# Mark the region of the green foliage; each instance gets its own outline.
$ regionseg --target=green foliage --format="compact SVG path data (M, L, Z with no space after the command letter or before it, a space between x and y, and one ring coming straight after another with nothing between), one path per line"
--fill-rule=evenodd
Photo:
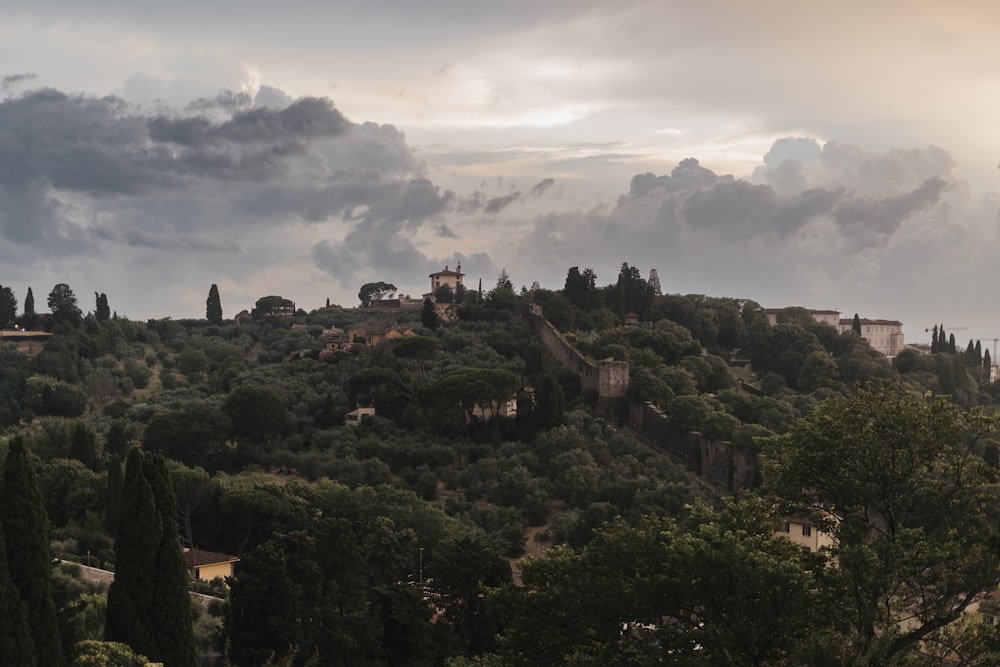
M29 285L25 298L23 306L23 312L26 317L29 317L35 315L35 304L32 289Z
M66 323L77 326L82 322L82 313L77 303L77 299L71 288L65 283L56 284L48 296L47 303L51 313L50 323L54 326L61 323Z
M152 417L146 426L143 439L144 447L149 451L162 453L171 458L183 461L189 465L214 468L225 465L227 452L226 443L233 428L227 415L217 404L198 400L178 408L161 412Z
M87 394L81 387L46 376L36 375L28 378L25 384L24 405L36 414L69 417L77 417L83 414L87 401Z
M435 309L434 302L429 298L425 298L421 311L421 324L425 327L431 330L437 329L441 323Z
M273 654L280 655L295 647L300 661L318 653L323 664L410 663L433 661L449 642L433 639L447 628L445 623L435 626L430 622L432 609L424 600L416 581L422 545L431 559L433 546L443 539L445 517L412 496L383 487L351 490L341 485L321 483L310 492L299 530L281 533L246 554L231 589L230 610L226 622L230 640L230 656L235 664L262 664Z
M214 282L210 287L206 303L206 319L211 322L217 325L221 325L223 321L223 313L219 291L217 286Z
M115 544L115 578L108 592L105 640L124 642L134 650L168 665L189 665L195 663L191 603L187 589L188 574L182 558L175 517L175 500L165 465L159 457L144 457L139 449L133 449L126 464L119 523Z
M106 294L95 292L95 308L94 317L99 322L105 322L109 321L111 317L111 313Z
M582 272L575 266L569 269L566 277L563 294L575 307L588 312L597 308L602 304L596 285L596 275L592 269L586 268Z
M10 287L0 286L0 330L9 327L13 324L17 314L17 301Z
M12 577L8 566L6 542L2 525L0 523L0 617L3 621L0 625L0 664L9 665L22 665L29 667L36 665L35 649L28 620L28 609Z
M23 440L19 437L11 441L4 463L2 483L0 483L0 524L6 545L6 560L11 579L15 584L27 609L27 618L38 664L58 666L63 663L60 638L52 592L48 537L49 525L38 483L34 464L24 446Z
M397 290L396 286L385 282L379 281L377 282L367 283L361 286L358 296L362 307L367 308L380 304L381 300L386 296L396 292Z
M504 588L493 594L508 620L501 653L508 664L538 665L561 664L597 665L620 664L655 664L668 654L677 665L696 663L741 665L797 663L793 657L799 647L813 640L813 631L825 616L814 573L820 560L786 540L773 540L775 520L771 509L763 502L748 498L729 502L719 511L697 506L683 523L660 517L648 517L634 527L619 521L603 527L588 546L577 552L560 547L543 559L531 559L522 565L523 588Z
M290 422L288 412L275 392L268 387L247 385L234 388L227 397L222 408L229 421L233 438L238 442L242 440L265 442L278 438L289 430Z
M258 299L250 314L255 321L260 321L270 317L291 315L295 309L292 301L283 297L274 295L269 295Z
M928 399L891 384L869 384L850 397L827 400L786 435L778 437L768 446L765 478L771 492L802 509L823 504L835 511L840 519L819 524L836 539L829 557L838 564L832 584L840 609L850 624L845 641L850 653L872 663L889 664L917 648L922 638L955 620L978 595L996 588L998 581L996 549L997 499L983 461L968 454L974 441L995 430L997 419L975 411L965 413L944 398Z
M496 285L486 294L486 303L492 310L511 310L517 298L511 281L505 269L501 269L497 279Z
M145 667L150 661L144 656L136 653L128 645L118 642L102 641L90 639L81 642L76 646L77 656L72 663L72 667Z
M451 304L455 302L455 293L451 286L447 284L443 284L434 290L434 303Z
M615 313L621 318L628 313L633 312L642 317L646 316L654 298L653 290L636 267L630 267L627 263L623 263L619 273L617 282L612 292Z

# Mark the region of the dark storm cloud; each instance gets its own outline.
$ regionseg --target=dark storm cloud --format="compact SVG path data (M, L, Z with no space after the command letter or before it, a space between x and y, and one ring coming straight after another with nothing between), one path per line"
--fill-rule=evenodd
M178 144L184 146L194 148L231 143L240 144L282 142L293 140L307 140L344 134L350 129L350 123L333 105L329 99L303 98L278 111L264 107L235 113L231 119L221 123L215 124L202 117L177 119L161 116L151 120L149 135L153 141Z
M633 177L628 194L621 196L619 203L623 203L629 199L642 198L658 191L666 193L688 191L713 185L719 182L733 182L733 176L718 176L710 170L700 166L698 159L688 158L679 163L672 171L669 176L657 176L651 173L640 174Z
M552 187L554 186L555 182L553 178L545 178L534 186L531 190L530 194L533 196L540 196Z
M227 91L220 92L215 98L201 98L190 103L187 107L187 111L202 112L216 110L220 110L233 112L250 107L254 100L246 92Z
M35 79L37 75L29 73L19 74L7 75L0 79L0 90L5 90L18 84Z
M446 224L442 223L434 224L435 235L441 238L457 239L458 237L452 229Z
M921 210L937 202L949 185L943 180L936 177L927 180L921 186L910 192L902 195L880 198L865 197L846 200L839 204L834 212L834 216L838 223L848 228L863 226L865 230L883 234L892 234L904 220Z
M225 92L215 98L196 101L183 112L160 110L152 115L115 97L96 97L43 89L0 101L0 247L27 247L32 254L49 259L73 254L98 256L130 248L144 253L175 252L209 252L260 257L275 254L262 245L275 238L292 249L296 241L271 231L284 225L347 222L342 238L307 239L316 267L343 281L353 282L352 273L389 265L396 279L426 270L429 261L414 245L415 232L428 221L439 236L456 237L443 216L456 206L456 196L427 179L400 131L390 125L350 123L328 99L302 98L276 108L249 108L247 96ZM284 93L272 88L265 96L280 101Z
M380 197L363 197L358 195L333 197L332 200L367 201L367 205L347 218L354 224L341 243L326 240L315 244L312 253L313 262L319 268L347 283L354 280L356 275L380 266L390 280L397 280L421 270L427 260L415 247L411 235L426 221L445 212L455 197L450 191L441 192L439 187L425 179L413 179L404 184L394 184L390 187L376 182L369 185L380 190Z
M681 162L667 175L637 174L613 208L561 212L537 217L515 247L521 265L551 270L550 257L573 258L567 263L593 267L599 276L611 278L623 260L644 270L658 266L665 288L761 298L766 295L817 293L831 299L839 288L849 291L884 284L900 285L915 278L904 257L925 256L941 245L942 233L964 247L968 224L974 230L995 206L975 210L963 197L964 190L950 187L954 162L946 152L935 148L870 153L847 145L821 145L811 140L795 140L776 144L754 176L755 182L716 173L690 158ZM560 276L546 275L541 278L558 281Z
M484 210L489 214L494 214L499 212L506 208L513 203L521 199L521 194L519 190L505 195L491 198L486 202Z

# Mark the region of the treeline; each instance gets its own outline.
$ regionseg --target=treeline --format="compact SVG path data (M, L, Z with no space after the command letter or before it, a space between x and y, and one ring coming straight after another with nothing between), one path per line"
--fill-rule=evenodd
M505 272L488 292L451 294L459 320L446 324L428 314L323 309L307 315L283 297L264 297L246 321L223 320L217 287L209 291L205 320L135 322L90 314L58 325L42 351L33 357L0 346L0 425L3 442L23 441L35 471L55 556L118 569L119 463L138 451L165 463L141 466L154 479L167 472L180 544L241 557L231 588L214 586L228 603L189 612L196 663L268 664L469 664L553 662L641 664L658 656L741 656L731 664L815 664L804 646L751 619L739 627L725 624L761 599L777 607L759 616L802 627L831 646L845 641L870 656L890 625L815 624L818 591L837 609L846 602L813 578L817 560L770 539L777 520L774 506L752 499L720 505L705 496L686 472L593 411L593 401L572 372L556 366L516 312L519 300L532 300L585 356L631 363L630 401L656 403L679 432L694 431L759 452L764 463L779 462L798 442L782 438L815 418L833 419L859 386L889 378L899 383L889 396L946 394L948 367L955 377L952 403L993 409L993 393L969 353L901 354L892 365L854 332L839 333L799 308L786 309L771 326L762 308L751 300L662 293L655 271L646 279L626 263L614 284L598 287L593 270L570 268L563 290L516 289ZM57 572L53 594L66 662L111 648L104 644L106 594ZM919 523L930 484L912 498L897 541L857 548L930 554L928 543L904 542L920 531L937 539L942 524ZM324 333L334 327L394 334L376 345L329 345ZM556 547L553 557L522 565L525 588L514 587L510 561ZM997 465L995 441L986 428L968 449ZM684 591L656 578L668 570L704 583ZM749 564L762 569L741 590L721 588ZM785 615L773 590L790 585L799 615ZM836 448L849 434L831 434L830 449L848 462L866 452ZM348 427L344 415L358 407L374 408L375 416ZM147 658L159 650L140 636L126 641ZM790 482L765 491L793 501L798 493ZM725 607L726 596L745 597L747 608ZM971 544L979 545L983 527L969 525ZM847 507L844 495L814 500ZM742 648L725 642L738 634L748 640ZM913 655L905 641L892 655ZM989 480L993 468L975 469ZM174 549L161 540L154 551Z

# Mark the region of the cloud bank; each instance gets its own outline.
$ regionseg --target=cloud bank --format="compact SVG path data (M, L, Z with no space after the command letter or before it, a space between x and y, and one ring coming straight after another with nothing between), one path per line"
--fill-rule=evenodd
M5 284L23 284L43 295L55 282L69 282L80 293L107 292L116 310L129 316L200 316L208 286L217 282L235 311L266 293L281 293L305 307L318 307L327 298L352 306L358 285L375 279L393 282L403 293L422 294L428 273L461 260L464 272L490 286L502 266L518 284L561 288L568 266L593 267L602 283L614 282L621 262L658 271L664 291L752 298L767 306L802 305L907 320L920 330L925 323L974 317L979 302L970 286L987 286L1000 277L991 253L998 234L997 202L992 195L976 195L956 175L957 163L947 150L933 146L872 152L848 143L793 137L777 140L748 179L717 173L691 156L664 174L636 173L617 196L574 206L546 194L565 185L558 174L520 185L511 176L463 193L446 188L394 125L350 121L328 97L292 98L276 88L261 86L257 95L228 92L195 101L181 109L139 107L113 96L97 97L44 88L13 94L0 101L0 250ZM29 74L6 76L4 86L24 83Z

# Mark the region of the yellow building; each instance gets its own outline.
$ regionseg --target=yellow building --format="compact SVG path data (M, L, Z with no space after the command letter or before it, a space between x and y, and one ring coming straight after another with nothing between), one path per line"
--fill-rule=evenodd
M813 520L807 518L786 516L781 518L782 525L775 531L774 536L788 539L807 548L812 552L817 552L824 547L832 547L835 543L832 535L819 529Z
M455 271L451 271L446 264L443 271L430 274L429 277L431 280L431 296L439 288L446 285L450 287L453 292L457 290L458 286L463 284L462 279L464 275L461 271L461 265L460 263Z
M185 548L183 556L192 578L199 581L211 581L215 579L224 579L233 576L234 564L241 559L235 556L198 549L191 549Z

